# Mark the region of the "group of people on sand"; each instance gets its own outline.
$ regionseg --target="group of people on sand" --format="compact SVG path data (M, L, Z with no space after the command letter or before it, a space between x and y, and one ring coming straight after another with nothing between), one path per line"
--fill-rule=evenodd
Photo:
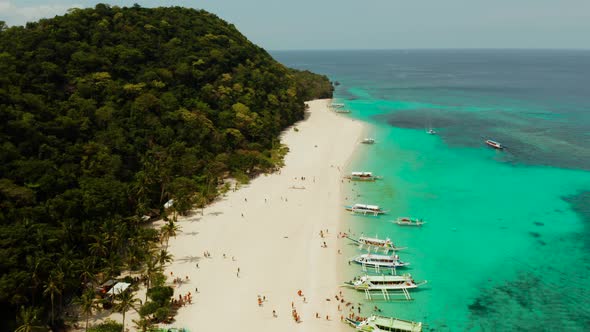
M192 295L190 291L189 292L183 295L179 294L178 297L178 299L172 299L172 305L175 306L179 307L183 306L187 304L192 304Z
M176 277L175 277L173 272L171 270L170 275L170 277L173 278L173 284L176 284L181 285L184 281L188 282L190 280L188 275L186 275L184 279L181 277L180 276Z
M262 303L267 301L266 296L262 296L262 297L259 295L257 295L257 301L259 306L261 306L264 304ZM274 313L274 310L273 311Z

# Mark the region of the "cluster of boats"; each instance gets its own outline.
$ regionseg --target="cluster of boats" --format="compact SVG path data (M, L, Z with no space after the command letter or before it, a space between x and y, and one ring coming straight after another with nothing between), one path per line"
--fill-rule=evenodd
M373 216L377 216L386 214L390 211L382 209L379 205L373 205L356 203L356 204L345 206L344 208L354 214L366 215ZM406 217L400 217L395 220L391 221L396 224L402 226L421 226L427 223L423 220L414 218ZM369 181L368 179L363 181Z
M396 252L407 248L397 246L388 238L368 237L362 236L357 239L348 238L358 244L360 249L367 249L368 253L355 256L349 261L362 265L365 272L369 267L376 271L391 269L391 275L373 275L367 274L355 277L352 281L344 282L344 286L360 291L364 291L368 299L372 299L371 292L375 291L382 294L384 299L390 300L390 292L401 292L407 300L411 300L408 290L417 288L426 284L427 280L416 282L409 272L397 276L396 269L407 267L411 263L401 260ZM366 317L352 317L346 318L346 322L357 330L364 331L371 331L422 332L423 323L415 322L396 318L377 315ZM376 205L362 204L356 204L344 208L354 214L378 216L389 212ZM350 180L361 181L375 181L381 178L374 175L370 172L353 172L348 176L344 177ZM425 224L424 220L405 217L401 217L391 222L401 226L421 226ZM491 140L484 141L489 146L500 150L505 147L498 142ZM371 138L365 138L361 143L372 144L376 141ZM431 135L435 135L436 131L431 128L426 132ZM372 253L381 251L381 254Z
M397 252L407 248L396 246L390 238L385 238L360 236L358 239L348 238L357 244L360 249L366 249L368 253L364 253L350 259L351 262L361 265L366 274L356 277L349 281L344 283L344 286L360 291L364 291L367 299L371 300L376 296L381 296L386 300L390 300L393 296L401 294L406 300L412 300L409 290L425 285L427 281L415 281L411 274L407 273L397 275L397 269L407 267L411 263L401 260ZM368 317L346 317L346 322L357 330L364 331L422 332L422 323L376 315ZM354 214L376 216L387 214L387 211L376 205L357 203L344 208ZM353 172L344 178L355 181L373 182L383 177L376 176L371 172ZM422 226L425 222L420 219L414 219L406 217L401 217L391 222L404 226ZM374 139L365 139L364 144L374 144ZM382 271L391 271L391 274L378 274ZM368 268L377 273L369 274Z
M398 275L395 269L406 267L411 263L400 260L396 252L407 248L396 246L390 238L368 237L362 235L358 239L348 238L359 245L359 249L367 249L368 253L359 255L350 260L363 266L363 271L367 271L367 267L377 271L391 269L392 275L378 274L367 274L356 277L349 281L344 283L344 286L360 291L364 291L367 299L371 300L377 295L381 295L385 300L389 300L395 295L400 294L404 296L406 300L411 300L409 290L425 285L428 281L415 281L411 274L407 273ZM357 330L366 331L387 331L418 332L422 331L422 323L388 317L374 315L369 317L347 317L346 322ZM372 251L382 251L382 254L373 254Z

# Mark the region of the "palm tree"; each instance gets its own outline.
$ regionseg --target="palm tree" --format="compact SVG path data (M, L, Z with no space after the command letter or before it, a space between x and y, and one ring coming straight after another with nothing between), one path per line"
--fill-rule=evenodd
M61 292L63 280L63 273L59 272L55 273L51 273L47 282L43 293L46 297L49 294L51 302L51 324L53 327L54 321L54 299L56 294L61 295Z
M171 262L173 260L173 256L168 252L164 249L162 249L158 254L156 260L157 258L157 261L163 269L163 266L167 263Z
M138 299L134 298L134 294L130 290L126 290L116 295L117 302L114 306L114 310L122 313L123 317L122 318L122 324L123 326L122 331L125 331L124 325L125 327L125 320L126 312L130 309L136 309L136 304L138 303Z
M162 226L161 230L161 234L162 238L166 240L165 250L167 250L168 246L169 239L172 235L174 238L179 230L179 228L173 221L169 221L166 225Z
M91 235L90 237L94 239L94 242L90 244L89 249L90 253L96 257L100 258L105 258L108 251L106 244L106 239L104 239L104 236L99 234L100 235Z
M155 258L151 256L147 258L145 268L145 275L147 283L146 284L146 289L149 290L151 285L151 282L152 278L163 271L162 265L158 265L158 260ZM145 300L147 303L147 293L146 291Z
M204 193L196 193L196 197L195 199L197 207L201 208L201 214L203 217L204 213L204 209L206 206L208 202L208 200Z
M90 315L92 315L93 310L95 307L95 295L93 290L92 289L88 289L87 291L83 293L81 297L76 300L76 303L80 305L81 312L84 316L85 314L86 320L85 331L89 330L88 329L88 324Z
M82 260L81 264L79 272L80 272L80 277L85 287L88 282L89 281L93 281L94 283L95 275L93 271L93 263L90 257L86 257Z
M35 295L37 292L37 288L40 282L39 271L39 266L41 262L41 258L40 260L37 256L31 257L33 256L27 256L26 258L27 264L29 267L31 275L31 281L32 285L28 288L31 288L32 304L34 307L35 303L35 299L36 299Z
M22 325L19 326L14 332L33 332L37 329L42 326L35 325L39 323L37 317L37 311L31 307L26 308L23 306L21 306L18 317L18 319Z

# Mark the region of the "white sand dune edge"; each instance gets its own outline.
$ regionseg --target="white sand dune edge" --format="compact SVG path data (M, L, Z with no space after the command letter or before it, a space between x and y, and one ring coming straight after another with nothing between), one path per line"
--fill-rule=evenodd
M355 149L363 131L363 124L330 111L328 107L331 100L317 100L309 102L309 118L296 124L297 132L290 127L283 135L282 140L291 149L285 159L286 166L278 173L258 177L248 185L228 195L204 209L204 217L199 214L179 220L182 232L170 239L169 250L175 259L166 272L170 279L170 273L183 278L189 276L190 280L175 288L175 298L190 291L194 302L180 309L172 326L187 328L192 331L327 331L349 329L339 320L342 314L346 315L346 311L339 312L334 296L340 291L341 277L337 271L345 258L337 252L345 244L345 240L336 238L340 229L342 179L344 167ZM296 323L292 317L292 303L303 321ZM267 298L260 307L257 302L257 295ZM320 230L330 232L322 239L319 234ZM204 251L209 251L212 257L204 258ZM303 290L303 296L296 295L298 290ZM279 317L273 317L273 309ZM324 240L328 248L322 247ZM317 311L321 318L315 318Z

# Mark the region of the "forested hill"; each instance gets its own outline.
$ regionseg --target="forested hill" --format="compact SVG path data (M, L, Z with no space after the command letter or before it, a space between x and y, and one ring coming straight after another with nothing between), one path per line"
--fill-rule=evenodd
M0 22L0 307L0 330L13 329L16 317L34 308L41 323L58 325L64 306L80 293L83 284L118 275L123 268L141 270L150 243L157 240L157 235L141 226L141 216L156 216L162 213L162 203L174 198L174 208L181 212L204 204L215 197L219 180L228 176L242 177L273 169L278 159L278 136L282 129L303 118L305 98L331 97L332 86L326 77L286 68L236 30L234 26L205 11L177 7L148 9L137 6L126 8L98 5L93 9L72 9L66 15L9 28Z

